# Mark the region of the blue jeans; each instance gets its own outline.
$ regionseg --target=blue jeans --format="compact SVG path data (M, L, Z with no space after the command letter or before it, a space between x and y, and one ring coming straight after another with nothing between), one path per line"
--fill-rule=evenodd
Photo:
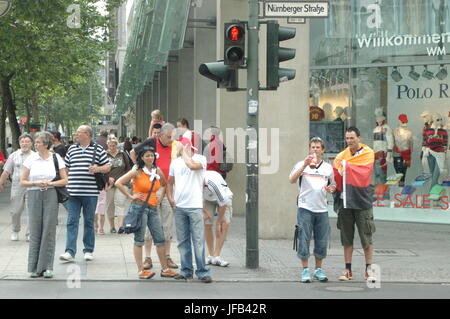
M428 162L431 175L432 173L432 178L431 182L430 189L435 185L439 183L438 182L440 174L440 169L438 165L435 157L431 154L429 154L428 157Z
M194 247L195 261L196 261L197 269L195 273L199 279L209 276L209 268L206 267L205 262L205 248L204 225L202 208L185 208L175 207L175 220L178 243L178 247L181 259L181 267L180 274L185 277L192 277L193 275L192 253L191 240Z
M140 229L135 233L134 238L134 242L135 246L144 246L146 229L148 227L152 236L155 246L161 246L165 245L165 238L163 228L161 222L160 216L156 207L148 208L149 207L144 208L140 205L132 204L129 209L132 210L137 210L138 212L143 214L142 219L142 224ZM145 210L142 213L141 210Z
M328 212L315 213L303 208L298 208L297 219L297 224L299 227L299 233L298 238L299 242L297 256L303 260L307 260L310 256L309 247L313 232L314 234L314 254L317 259L324 259L327 254L327 246L330 227L329 225Z
M84 232L83 237L84 248L83 253L93 253L95 244L94 217L97 204L97 196L71 196L67 202L66 207L68 211L67 230L66 247L65 252L69 252L73 257L76 255L77 247L78 230L81 211L83 207Z

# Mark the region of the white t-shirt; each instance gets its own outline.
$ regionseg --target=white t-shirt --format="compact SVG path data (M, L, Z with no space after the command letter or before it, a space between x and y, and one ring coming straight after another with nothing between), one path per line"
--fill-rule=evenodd
M330 185L335 185L333 169L329 163L323 162L317 167L313 169L307 166L300 177L299 189L298 206L300 208L304 208L312 212L327 212L328 210L326 192L324 187ZM291 172L291 175L304 165L304 161L301 162L297 163Z
M221 207L229 204L233 195L226 182L223 178L218 172L214 171L207 170L205 173L205 178L203 192L204 200L215 202L217 201Z
M56 172L54 163L53 158L53 154L46 160L40 157L39 153L36 152L27 157L23 164L24 167L28 168L30 171L28 181L33 182L40 180L44 180L52 181L56 176ZM59 154L56 154L59 166L59 169L66 168L65 163L62 159ZM40 187L36 186L31 187L27 190L40 190Z
M207 163L206 158L202 155L195 154L191 157L193 161L201 163L203 169L195 170L191 170L185 163L182 157L179 157L171 162L169 176L173 176L175 180L174 189L174 198L177 207L184 208L203 208L203 191L204 179Z

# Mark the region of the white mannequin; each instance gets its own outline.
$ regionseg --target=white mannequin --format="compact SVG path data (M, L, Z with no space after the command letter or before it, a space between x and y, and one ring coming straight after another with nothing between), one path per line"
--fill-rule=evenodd
M411 156L413 149L413 136L411 130L409 130L407 124L408 120L406 114L401 114L399 117L399 126L393 130L394 142L394 166L396 173L402 173L403 176L400 182L399 186L404 186L407 168L411 166Z
M423 138L422 147L422 162L423 172L425 173L429 173L430 171L428 163L428 155L429 149L426 145L426 140L424 136ZM424 111L420 116L424 122L423 135L422 133L423 137L426 129L430 127L433 121L432 117L432 113L428 111Z
M325 114L325 118L324 121L333 121L334 117L333 116L332 105L329 103L325 103L322 107Z
M341 106L337 106L334 111L336 115L336 117L335 121L343 121L342 116L343 114L344 116L344 110Z
M394 139L393 135L392 130L386 123L386 118L381 107L375 109L376 126L373 131L373 135L374 139L373 144L373 150L375 154L375 162L374 166L376 183L379 184L383 184L386 182L387 166L387 162L393 163L393 158L392 154L394 145ZM383 163L383 159L387 159L385 163Z

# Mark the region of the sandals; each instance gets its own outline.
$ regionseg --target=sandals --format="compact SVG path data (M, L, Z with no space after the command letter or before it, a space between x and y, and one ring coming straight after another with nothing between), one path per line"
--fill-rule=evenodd
M105 235L105 233L103 229L102 228L99 232L100 235Z
M156 273L147 270L143 270L139 272L139 275L138 273L140 279L151 279L155 274Z

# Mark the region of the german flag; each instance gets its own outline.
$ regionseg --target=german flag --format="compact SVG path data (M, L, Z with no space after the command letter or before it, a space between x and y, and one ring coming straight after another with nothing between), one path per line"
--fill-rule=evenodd
M363 210L372 208L373 196L373 191L370 185L374 162L374 153L372 149L366 145L360 144L363 149L359 153L358 155L352 156L350 148L346 148L345 150L338 154L333 164L334 175L338 191L342 193L343 204L345 208Z

